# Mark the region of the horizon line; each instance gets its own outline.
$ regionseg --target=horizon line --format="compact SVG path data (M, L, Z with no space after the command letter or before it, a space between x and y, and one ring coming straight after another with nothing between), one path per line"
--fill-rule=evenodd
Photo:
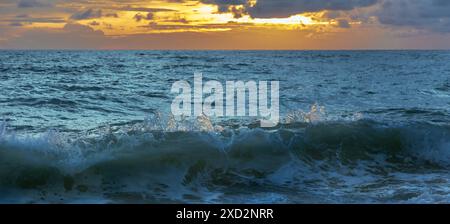
M35 48L37 49L31 48L0 48L0 51L450 51L450 49L424 48L404 48L400 49L392 48L372 48L350 49L106 49L84 48L41 48L43 49Z

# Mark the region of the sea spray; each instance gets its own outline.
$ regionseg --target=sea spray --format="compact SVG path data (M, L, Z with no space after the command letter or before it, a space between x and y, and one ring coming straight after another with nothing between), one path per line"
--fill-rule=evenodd
M148 121L99 129L96 135L86 135L74 136L51 131L39 136L4 138L0 146L2 170L16 169L18 172L0 172L0 189L10 189L28 195L28 202L57 202L60 198L51 194L62 195L66 202L75 202L81 193L101 196L102 200L118 202L156 202L173 201L196 202L240 202L238 189L253 189L245 193L258 195L271 202L300 202L308 199L305 194L313 195L316 202L334 200L317 194L317 188L328 188L332 186L343 191L342 196L334 199L338 201L347 199L347 191L362 198L353 198L358 201L371 201L390 200L387 194L384 199L379 196L385 189L365 184L376 183L390 176L401 181L404 176L393 177L399 173L411 175L432 171L437 174L428 181L438 181L446 178L445 168L450 166L448 151L443 150L439 156L432 149L448 147L448 141L444 140L450 135L450 127L425 124L413 124L402 126L393 126L366 120L350 121L311 120L283 123L275 129L264 129L247 126L234 127L221 123L222 131L218 131L215 124L204 116L201 122L192 121L189 129L176 125L181 129L166 128L172 124L171 119L157 118L159 124L154 127ZM50 194L44 197L39 193L43 188ZM74 187L66 189L68 181ZM282 186L283 191L272 186ZM222 191L229 192L226 197ZM309 113L318 111L313 109ZM295 195L303 197L297 199Z

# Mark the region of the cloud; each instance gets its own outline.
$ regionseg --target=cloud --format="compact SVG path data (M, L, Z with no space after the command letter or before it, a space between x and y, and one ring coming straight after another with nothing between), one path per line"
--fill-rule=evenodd
M413 0L415 1L407 0L384 0L376 14L380 23L387 25L396 26L412 27L412 28L437 32L450 32L450 1L446 0Z
M63 31L65 31L69 33L75 32L79 34L86 35L98 35L102 36L105 34L101 31L96 31L90 27L88 26L76 23L69 23L64 26Z
M102 10L87 9L87 10L82 11L74 13L70 18L74 20L82 20L89 19L98 18L102 17Z
M47 7L52 7L52 4L48 2L44 2L39 0L21 0L17 3L17 7L20 8L30 8Z
M70 23L65 25L63 29L40 28L30 29L16 37L12 37L0 44L0 48L23 49L93 49L102 45L106 38L102 31L96 31L88 26L74 23Z
M218 6L219 12L228 12L230 6L243 5L247 5L248 7L248 0L201 0L201 2L208 4L213 4Z
M96 31L89 27L78 24L69 24L64 29L34 28L23 33L18 33L9 32L19 28L9 26L5 27L0 26L0 49L128 49L175 49L179 50L188 49L248 49L257 49L261 50L278 49L292 50L297 49L402 49L412 48L417 49L450 49L450 34L442 35L432 35L421 37L411 37L407 38L392 36L390 32L384 33L377 30L352 30L352 32L338 32L331 36L318 39L308 37L310 33L302 30L274 30L267 36L267 30L258 28L241 30L237 29L228 31L204 33L200 32L163 33L111 36L106 36L100 31ZM166 29L172 29L175 27L166 27L162 25L153 24L153 28ZM217 27L224 26L217 23Z
M12 19L2 20L8 22L9 22L12 24L16 24L21 23L23 26L23 23L29 23L27 24L36 23L66 23L66 21L64 18L56 17L32 17L28 15L24 14L20 15L19 15Z
M339 18L341 16L341 12L339 11L328 11L324 13L323 16L324 18L333 19Z
M29 15L25 14L19 14L21 15L17 15L16 18L29 18Z
M440 33L446 33L450 32L450 0L313 0L257 0L255 4L250 4L249 0L200 0L204 3L217 5L220 12L231 12L235 18L241 18L245 13L254 18L283 18L302 13L313 12L328 10L324 17L337 20L336 26L343 28L350 28L351 26L348 19L339 19L346 11L359 10L364 7L375 6L376 10L369 13L360 10L358 14L354 14L358 19L376 17L380 23L392 27L408 27L420 30L425 30Z
M344 19L341 19L337 20L337 26L341 28L350 28L351 26L349 22L347 22L349 21Z
M146 25L140 26L139 27L145 28L153 30L192 30L194 31L200 29L224 29L235 28L236 26L240 26L240 24L235 23L231 22L223 24L224 23L217 24L197 25L189 24L189 21L181 19L181 21L176 21L181 24L160 24L156 22L150 22L150 23Z
M100 24L100 23L96 21L93 21L89 23L89 25L94 26L99 26Z
M132 18L134 19L138 22L142 21L143 20L153 20L154 16L153 13L149 13L151 12L147 13L147 15L145 15L141 13L134 14L136 15Z
M236 18L248 15L254 18L282 18L305 12L323 12L313 16L313 20L321 22L320 25L305 26L291 32L286 30L281 26L236 23L220 24L214 21L203 22L197 16L205 12L195 10L199 5L192 1L172 0L164 1L184 3L184 7L193 7L186 9L181 7L179 12L171 14L172 9L163 8L170 5L138 4L144 1L129 0L0 0L0 47L23 48L129 48L139 48L141 44L148 48L187 48L224 48L228 49L239 48L266 48L272 47L277 49L302 48L331 48L335 47L346 48L358 47L367 48L396 48L421 46L425 48L450 47L450 0L260 0L256 1L242 0L197 0L202 2L217 5L220 12L230 12ZM116 18L120 16L132 23L127 25L118 20L100 19L107 17ZM307 45L308 41L315 38L324 40L318 45ZM54 26L40 25L28 26L33 23L61 23ZM335 35L346 35L340 39L342 44L336 44ZM84 26L74 22L86 19L93 19L82 23L90 26ZM214 36L216 47L209 43L209 36ZM137 28L133 20L142 21ZM106 36L96 29L101 29L107 32ZM294 37L303 33L300 41ZM127 26L133 27L132 33L127 30ZM64 29L57 28L68 22ZM374 46L370 41L366 38L372 38ZM142 31L143 35L134 35ZM246 36L237 38L237 34ZM408 44L403 44L405 40L409 40ZM183 38L187 38L191 41L186 42ZM300 46L297 42L306 43ZM366 35L362 31L371 33ZM204 17L214 16L209 14ZM360 30L361 34L355 35ZM166 42L163 38L169 38ZM350 28L345 30L340 28ZM439 45L434 45L433 41Z
M147 12L151 13L156 12L164 12L177 11L175 10L163 8L158 8L140 7L134 7L129 5L125 7L115 8L114 9L122 11L128 11L143 12Z
M116 13L108 13L103 15L104 17L119 18L119 15Z
M178 18L176 19L172 19L164 20L164 22L179 23L185 24L189 24L190 22L185 18Z
M243 16L246 12L245 8L239 8L235 6L231 6L229 9L229 10L233 15L234 18L238 19L242 17L243 17Z
M316 12L326 10L351 10L358 7L364 7L376 4L378 0L302 0L259 0L253 5L249 4L249 1L245 0L201 0L205 3L218 5L220 11L225 11L230 10L230 6L243 5L246 12L251 16L255 18L277 18L288 17L292 15L308 12Z
M316 12L326 10L351 10L358 7L363 7L372 5L377 3L377 0L317 0L313 1L307 0L258 0L257 4L253 7L248 7L247 10L251 16L260 18L283 17L287 17L291 15L308 12Z
M20 22L12 22L8 25L15 27L20 27L24 25Z
M201 2L208 4L214 4L220 6L240 5L246 5L248 2L248 0L201 0Z

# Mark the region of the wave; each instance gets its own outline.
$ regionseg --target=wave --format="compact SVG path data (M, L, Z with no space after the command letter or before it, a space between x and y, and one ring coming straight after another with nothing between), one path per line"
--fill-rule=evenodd
M291 191L298 195L302 189L330 187L331 183L359 187L364 181L377 182L394 173L422 173L437 172L447 169L450 164L450 126L420 123L397 125L378 123L371 120L298 122L290 115L290 122L286 122L273 129L252 128L252 125L236 127L215 125L205 117L193 123L168 120L164 122L153 117L142 122L105 126L82 133L60 133L53 130L38 135L22 136L8 131L4 122L0 127L0 201L8 201L11 195L24 195L25 202L53 202L85 200L85 196L96 197L96 201L115 202L222 202L227 199L227 191L244 193L241 188L263 189L270 192Z

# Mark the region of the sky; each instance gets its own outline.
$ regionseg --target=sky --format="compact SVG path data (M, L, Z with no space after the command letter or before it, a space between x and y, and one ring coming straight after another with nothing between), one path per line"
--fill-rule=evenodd
M272 49L289 50L329 50L352 49L450 49L450 0L444 0L215 0L23 0L0 0L0 49L199 49L221 49L268 50Z

